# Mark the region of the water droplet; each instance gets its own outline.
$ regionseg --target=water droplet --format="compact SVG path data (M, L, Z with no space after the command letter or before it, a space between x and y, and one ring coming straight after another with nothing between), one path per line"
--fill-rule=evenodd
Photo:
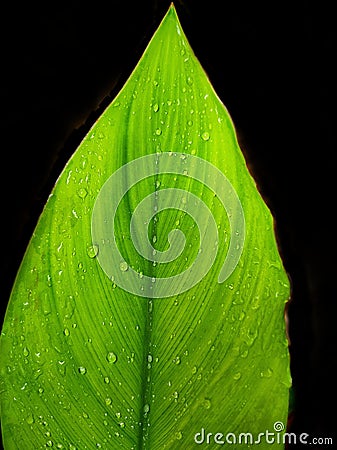
M191 77L187 77L187 79L186 80L188 85L192 85L193 83L193 78Z
M238 372L234 374L233 378L236 382L237 381L241 378L241 372Z
M173 361L174 364L179 365L180 365L181 361L180 357L178 356L176 356Z
M204 141L208 141L210 138L210 134L206 131L204 132L203 132L201 136Z
M117 355L113 352L108 352L106 356L106 360L110 363L116 363L117 361Z
M26 419L27 424L32 425L35 421L34 417L31 413Z
M162 131L159 127L158 129L156 129L155 133L158 137L159 136L162 134Z
M105 404L108 406L112 404L112 399L109 397L105 399Z
M53 446L53 442L50 440L46 442L46 446L48 447L52 447Z
M87 254L90 258L94 258L98 255L99 249L98 245L94 244L92 245L90 245L87 249Z
M251 308L254 310L258 309L260 306L260 299L258 295L254 297L251 303Z
M66 366L65 361L61 360L62 361L58 361L58 372L61 374L59 375L65 376L66 372Z
M261 379L262 378L268 378L272 377L273 374L273 370L270 368L268 368L260 372Z
M144 413L144 414L148 414L150 410L150 406L149 404L145 404L143 409Z
M63 310L65 315L65 319L70 319L73 315L75 310L76 304L75 299L72 295L68 295L70 296L66 297Z
M25 357L29 356L30 352L28 348L26 347L25 346L23 350L23 354Z
M192 369L192 374L196 374L198 370L197 366L194 366Z
M153 110L154 112L158 112L159 108L159 105L157 103L153 105Z
M248 355L248 348L247 344L242 344L240 348L240 355L242 358L246 358Z
M63 333L65 336L69 336L70 334L70 332L68 328L65 328L63 332Z
M110 380L108 376L104 377L104 382L107 384L111 383L110 382Z
M85 188L81 187L83 188L78 189L77 194L81 199L83 199L87 196L88 192Z
M81 366L78 370L81 375L85 375L87 373L87 369L85 367Z
M211 400L209 398L205 398L203 402L203 407L208 410L209 409L211 408Z
M148 362L151 363L153 360L153 358L151 354L150 353L147 357Z
M181 431L177 431L175 434L175 436L177 440L181 440L183 436L182 432Z
M119 266L121 271L123 271L123 272L127 271L129 266L128 266L127 262L123 261L122 261Z

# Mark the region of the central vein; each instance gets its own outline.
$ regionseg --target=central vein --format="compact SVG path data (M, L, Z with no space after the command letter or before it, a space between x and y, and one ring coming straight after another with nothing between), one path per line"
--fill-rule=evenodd
M152 366L153 360L152 337L153 315L154 302L153 298L148 298L146 308L146 320L144 334L144 346L142 374L142 382L141 391L142 395L141 402L140 420L139 422L141 429L139 436L138 449L146 449L149 437L151 410L152 386ZM153 212L156 213L158 209L158 197L157 193L159 186L158 180L159 168L159 157L157 154L155 161L155 169L154 186L155 192L153 204ZM157 222L158 218L155 215L153 219L149 224L148 235L151 244L155 243L157 236ZM153 255L148 255L148 275L153 279L153 289L155 289L156 273L156 262L153 261Z

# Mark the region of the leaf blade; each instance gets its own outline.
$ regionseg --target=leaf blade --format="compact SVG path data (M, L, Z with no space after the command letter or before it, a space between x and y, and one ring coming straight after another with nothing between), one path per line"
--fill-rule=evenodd
M63 171L41 217L20 269L5 318L0 349L6 363L2 366L2 409L4 442L10 448L21 448L22 442L35 442L34 448L57 444L79 446L96 444L106 448L116 445L126 448L188 448L194 446L194 435L207 426L211 432L237 433L249 431L256 434L272 428L274 421L286 421L289 364L283 317L284 303L289 295L289 284L277 251L271 215L261 198L247 169L236 139L234 128L228 113L211 86L184 35L173 8L171 8L125 86L92 129ZM156 280L170 275L173 266L154 264L150 257L141 259L131 244L132 234L128 229L130 218L144 195L155 194L151 208L158 207L158 197L171 188L197 193L211 211L219 231L219 249L213 267L199 282L174 297L145 299L132 294L107 277L99 263L103 244L92 241L91 231L92 215L99 194L112 175L131 161L142 161L139 171L149 171L148 154L155 157L150 176L124 197L116 225L117 241L124 259L116 263L123 275L128 275L132 269L138 273L140 285L145 275ZM242 205L246 224L244 244L238 266L223 283L218 283L218 277L235 233L226 210L210 188L202 184L210 172L200 169L185 174L186 161L198 158L212 164L228 179ZM193 244L187 255L191 260L196 256L201 236L195 239L190 215L182 208L159 213L156 221L149 221L148 230L156 251L170 250L167 240L169 231L178 227ZM168 152L180 163L182 169L176 177L160 168ZM176 267L182 272L190 267L183 252ZM129 187L130 173L123 182ZM230 211L235 216L240 209Z

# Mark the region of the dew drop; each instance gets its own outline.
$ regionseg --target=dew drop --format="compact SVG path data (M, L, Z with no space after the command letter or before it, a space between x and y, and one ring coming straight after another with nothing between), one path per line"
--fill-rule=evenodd
M159 127L158 129L156 129L155 133L158 137L159 136L162 134L162 131Z
M175 436L177 440L181 440L183 436L182 432L181 431L177 431L175 434Z
M99 249L98 245L94 244L92 245L90 245L87 249L87 254L90 258L94 258L98 255Z
M109 397L105 399L105 404L108 406L112 404L112 399Z
M208 141L210 138L210 134L206 131L204 132L203 132L201 136L204 141Z
M35 421L34 417L31 413L26 419L27 424L32 425Z
M242 349L240 355L242 358L246 358L248 355L248 349L246 348L244 349Z
M181 361L180 357L178 356L177 355L175 359L174 357L173 363L177 365L180 365Z
M83 199L87 196L88 192L85 188L81 187L83 188L78 189L77 194L81 199Z
M148 414L150 410L150 406L149 404L145 404L143 409L144 413L144 414Z
M158 112L159 108L159 105L157 103L153 105L153 110L154 112Z
M106 359L108 362L113 364L117 362L117 355L113 352L108 352L106 356Z
M233 378L236 382L237 381L241 378L241 372L238 372L234 374Z
M107 384L111 383L110 382L110 380L108 376L104 377L104 382Z
M211 408L211 400L209 398L205 398L203 402L203 407L208 410L209 409Z
M85 375L87 373L87 369L85 367L81 366L78 370L81 375Z
M127 271L129 267L127 263L128 262L122 261L119 266L121 271L124 272L126 272Z
M23 354L25 357L29 356L30 352L28 348L26 347L25 346L23 350Z
M262 378L271 378L273 374L273 370L271 368L267 368L267 369L260 372L261 379Z
M65 328L63 332L64 335L68 337L70 334L70 332L68 328Z

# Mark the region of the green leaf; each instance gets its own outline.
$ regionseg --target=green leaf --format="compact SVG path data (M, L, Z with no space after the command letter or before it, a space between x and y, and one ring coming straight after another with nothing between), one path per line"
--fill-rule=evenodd
M284 305L289 296L289 283L276 246L272 217L246 167L229 114L217 96L188 43L172 5L136 68L119 94L94 125L62 172L42 213L19 270L7 309L1 337L1 413L3 440L6 450L56 448L70 449L115 448L136 449L193 448L202 441L214 445L221 440L236 449L240 439L258 439L258 433L275 432L275 448L282 448L282 427L286 423L290 382L288 348L285 330ZM260 448L270 447L269 443L260 436Z

